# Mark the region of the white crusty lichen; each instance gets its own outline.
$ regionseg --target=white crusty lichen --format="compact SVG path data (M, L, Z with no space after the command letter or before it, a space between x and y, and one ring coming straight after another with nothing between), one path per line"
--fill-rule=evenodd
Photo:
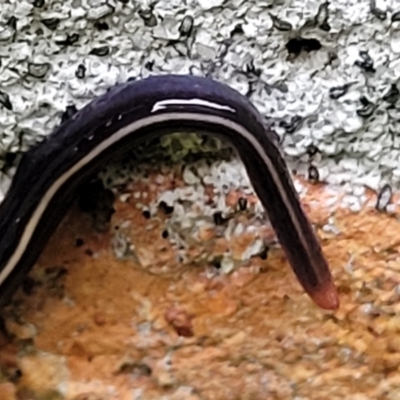
M1 0L0 20L0 198L4 195L19 158L11 155L23 153L51 131L68 105L83 106L114 84L126 81L128 77L144 77L151 74L168 73L207 75L227 83L249 97L281 137L283 149L289 160L307 165L306 151L311 145L318 149L320 156L314 164L320 171L320 178L331 183L351 183L366 185L376 189L386 182L399 189L400 169L398 161L400 157L400 107L397 84L399 78L400 26L397 1L393 0L337 0L333 2L290 0L271 1L237 0L226 2L218 0L162 1L153 3L146 0L86 0L46 1ZM314 40L315 50L297 52L300 38Z

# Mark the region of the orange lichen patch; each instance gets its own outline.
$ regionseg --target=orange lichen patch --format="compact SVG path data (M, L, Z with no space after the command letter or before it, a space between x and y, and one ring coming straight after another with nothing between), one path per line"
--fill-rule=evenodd
M57 387L60 383L69 380L69 372L65 364L65 359L59 355L37 352L39 353L32 356L28 354L21 358L19 364L21 372L20 385L23 387L27 388L38 396L47 394L56 391Z
M9 383L0 383L0 399L5 400L17 400L17 397L16 388L13 384Z
M301 183L307 188L302 197L303 205L317 229L340 295L341 307L335 312L326 312L315 306L299 285L289 267L283 252L278 248L271 249L266 260L254 256L242 262L241 258L250 244L259 237L273 239L273 231L267 226L224 237L215 226L203 225L187 245L185 262L180 259L181 248L162 235L168 224L168 216L161 210L147 219L138 205L149 205L163 190L185 186L179 172L173 171L160 176L158 172L151 175L146 184L135 182L120 190L125 194L116 202L109 232L94 232L90 218L73 208L55 234L30 275L35 283L31 294L18 293L13 304L3 311L4 324L9 336L0 334L0 399L30 398L81 400L88 399L127 400L132 398L189 400L212 399L359 399L397 399L400 395L400 274L399 241L400 223L394 214L390 215L373 210L376 194L367 191L365 206L358 214L341 207L342 194L324 186ZM237 262L229 274L220 273L209 260L228 252ZM235 210L239 197L246 197L250 205L255 199L236 190L225 197L226 203ZM246 227L253 223L246 213L238 213L231 217ZM322 229L330 217L334 222L336 231Z

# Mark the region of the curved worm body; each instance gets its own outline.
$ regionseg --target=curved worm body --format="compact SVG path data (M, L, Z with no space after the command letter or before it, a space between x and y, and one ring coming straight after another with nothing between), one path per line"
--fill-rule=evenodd
M304 289L319 306L326 309L336 309L339 304L337 292L332 282L331 275L317 238L301 206L286 165L274 136L266 127L260 114L246 98L228 86L206 78L178 75L163 75L126 83L115 87L83 108L62 124L43 141L26 153L20 163L9 190L0 207L0 306L7 303L37 259L51 235L65 214L79 187L115 156L127 151L141 142L172 131L199 131L222 138L234 146L244 164L253 186L268 214L273 227L292 268Z

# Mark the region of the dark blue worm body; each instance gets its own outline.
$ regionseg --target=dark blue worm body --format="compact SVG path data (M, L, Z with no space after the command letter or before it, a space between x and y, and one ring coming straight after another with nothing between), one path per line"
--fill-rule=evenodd
M260 114L248 100L230 87L210 79L191 76L164 75L126 83L112 88L104 95L94 100L63 123L44 140L25 154L20 163L9 190L0 207L0 306L7 303L37 259L51 235L65 214L79 187L117 155L128 151L139 143L168 132L197 130L226 140L234 146L243 162L256 192L266 210L292 268L307 293L323 308L333 309L338 307L338 298L328 267L315 234L303 211L275 137L266 127Z

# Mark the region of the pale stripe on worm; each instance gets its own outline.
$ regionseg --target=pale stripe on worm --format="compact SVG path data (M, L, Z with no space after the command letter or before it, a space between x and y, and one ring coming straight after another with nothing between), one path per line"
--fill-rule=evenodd
M331 275L317 238L309 221L305 215L275 137L265 126L263 119L254 106L243 96L228 86L210 79L180 75L163 75L125 83L112 88L104 95L94 100L62 124L42 142L26 153L20 163L9 190L0 206L0 306L7 302L37 259L45 245L64 215L81 184L101 169L104 163L144 141L169 132L197 130L227 140L237 151L246 168L249 178L269 217L292 268L303 287L319 306L328 309L336 309L339 304L337 292L332 282Z

